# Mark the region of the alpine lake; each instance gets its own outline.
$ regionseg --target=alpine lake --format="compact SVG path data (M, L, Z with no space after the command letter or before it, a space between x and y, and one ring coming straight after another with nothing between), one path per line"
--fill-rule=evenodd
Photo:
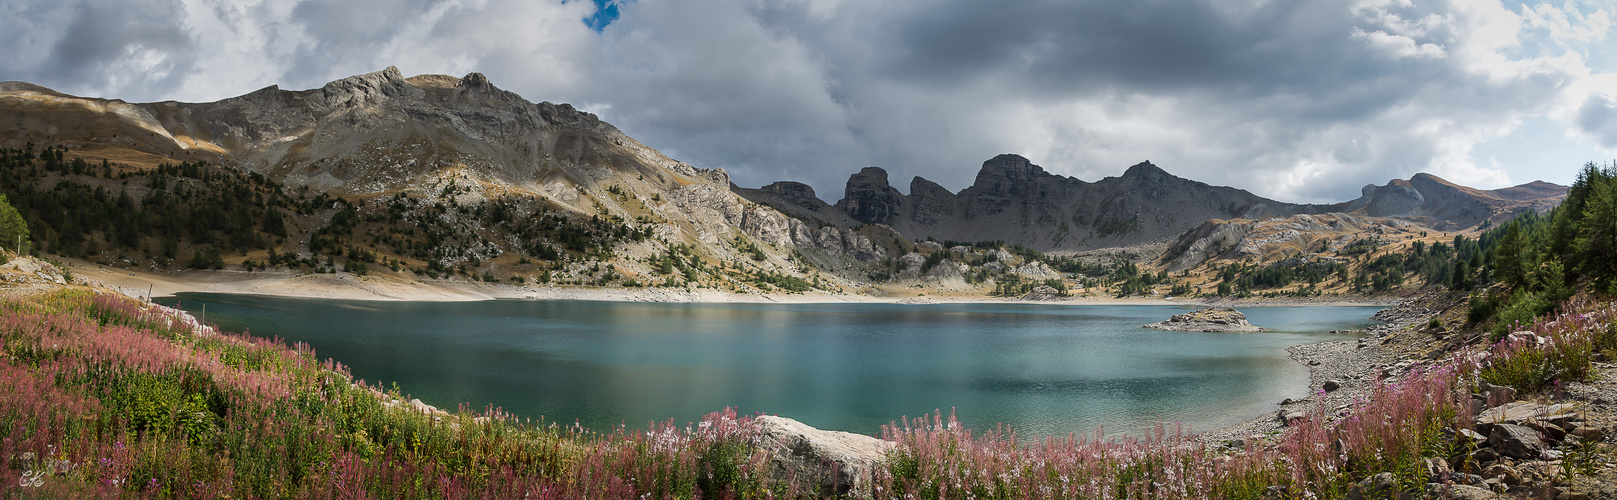
M1127 305L943 304L865 304L652 303L544 300L500 300L473 302L384 302L187 293L164 299L226 330L310 344L320 356L348 365L356 378L389 386L451 412L462 403L479 411L490 404L523 417L604 431L620 424L639 429L654 421L694 422L706 413L734 406L743 414L765 413L790 417L819 428L873 435L899 418L954 412L969 429L987 430L1004 423L1024 437L1090 433L1103 426L1107 434L1145 432L1162 423L1200 432L1236 423L1274 409L1277 401L1306 394L1308 370L1287 357L1287 346L1351 338L1328 331L1366 328L1379 307L1255 307L1243 309L1250 322L1272 331L1253 333L1174 332L1140 328L1195 307Z

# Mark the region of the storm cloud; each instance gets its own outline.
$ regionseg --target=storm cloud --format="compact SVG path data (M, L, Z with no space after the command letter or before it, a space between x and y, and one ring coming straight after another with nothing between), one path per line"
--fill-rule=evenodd
M299 89L397 64L406 74L483 72L496 84L531 99L574 103L667 154L699 166L728 168L737 184L755 186L782 179L805 181L834 202L847 175L868 164L885 167L902 190L911 176L922 176L957 190L970 184L980 162L999 153L1018 153L1059 174L1094 180L1148 159L1175 174L1290 201L1317 202L1351 199L1362 185L1426 172L1489 189L1541 179L1567 184L1583 162L1617 157L1617 53L1608 48L1614 9L1603 3L1522 4L1485 1L1358 0L919 1L759 0L518 1L504 0L262 1L185 0L172 2L10 2L0 9L0 43L23 48L0 60L0 79L29 81L74 94L138 100L216 100L274 84Z

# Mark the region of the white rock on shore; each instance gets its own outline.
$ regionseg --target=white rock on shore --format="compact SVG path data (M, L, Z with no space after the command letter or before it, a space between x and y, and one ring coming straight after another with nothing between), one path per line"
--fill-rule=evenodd
M874 437L845 432L820 430L789 418L768 415L756 418L761 428L758 446L768 457L768 475L780 484L793 483L804 493L818 497L843 497L866 498L871 496L875 469L884 459L887 452L895 444Z

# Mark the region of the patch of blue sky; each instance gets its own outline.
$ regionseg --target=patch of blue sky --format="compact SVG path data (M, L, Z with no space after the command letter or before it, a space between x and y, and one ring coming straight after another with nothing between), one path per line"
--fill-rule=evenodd
M583 22L591 29L597 32L601 32L607 26L619 19L620 13L619 2L616 0L592 0L596 7L596 9L592 15L583 19Z
M1569 51L1583 56L1585 64L1595 73L1617 72L1617 44L1608 43L1614 33L1609 32L1597 39L1573 40L1552 38L1551 29L1545 26L1530 26L1524 23L1518 39L1519 45L1515 47L1506 47L1501 52L1515 60L1542 57L1555 57ZM1599 10L1606 10L1609 16L1611 10L1609 5L1601 1L1569 0L1559 3L1536 0L1503 0L1501 6L1515 14L1525 16L1530 11L1546 5L1559 9L1570 23L1579 25L1570 29L1591 28L1585 25L1583 17L1595 15Z
M1589 139L1578 137L1569 137L1562 126L1545 117L1526 118L1511 134L1478 144L1471 152L1472 162L1481 168L1502 168L1511 173L1511 182L1519 184L1540 180L1569 186L1586 162L1601 164L1612 161L1609 154L1602 153ZM1467 179L1448 179L1468 186ZM1486 189L1506 186L1473 186ZM1532 178L1517 178L1525 173Z

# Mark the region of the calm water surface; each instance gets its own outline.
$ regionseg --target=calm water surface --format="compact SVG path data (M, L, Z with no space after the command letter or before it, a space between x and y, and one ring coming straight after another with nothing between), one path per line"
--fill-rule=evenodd
M350 366L355 377L392 384L436 407L496 405L519 415L602 429L623 423L635 428L671 418L683 424L723 407L788 416L817 427L871 434L900 417L954 410L968 426L983 430L1005 422L1027 436L1088 432L1103 424L1109 433L1139 431L1161 422L1179 422L1199 431L1230 424L1274 408L1274 402L1306 391L1307 370L1286 357L1285 346L1343 338L1325 331L1367 327L1376 307L1297 307L1244 309L1251 322L1276 331L1259 333L1162 332L1138 327L1187 310L1170 306L1078 306L998 304L668 304L576 301L391 302L322 300L212 294L182 294L173 301L223 328L311 344L319 354Z

